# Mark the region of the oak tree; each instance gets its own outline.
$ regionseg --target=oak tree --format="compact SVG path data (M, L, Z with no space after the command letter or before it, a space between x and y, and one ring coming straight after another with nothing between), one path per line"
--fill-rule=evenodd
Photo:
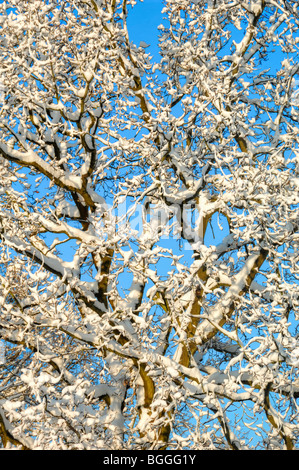
M299 101L297 97L299 26L297 2L282 0L161 0L163 21L159 28L159 60L154 59L146 43L134 44L127 20L134 11L135 0L9 0L0 3L0 184L0 332L1 346L0 383L0 446L25 449L298 449L299 350L297 340L298 321L299 167L298 143Z

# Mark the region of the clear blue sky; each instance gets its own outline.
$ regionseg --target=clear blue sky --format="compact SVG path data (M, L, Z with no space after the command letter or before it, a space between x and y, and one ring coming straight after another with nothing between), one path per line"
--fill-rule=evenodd
M138 1L134 8L130 8L128 16L128 27L130 35L130 39L138 46L140 41L144 41L150 45L149 51L154 57L158 52L158 32L157 27L162 23L163 17L161 11L164 6L162 0L144 0L144 2Z

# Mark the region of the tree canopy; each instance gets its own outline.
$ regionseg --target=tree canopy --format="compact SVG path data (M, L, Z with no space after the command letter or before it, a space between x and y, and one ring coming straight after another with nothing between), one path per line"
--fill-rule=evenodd
M299 179L298 175L299 69L299 10L296 2L285 0L161 0L163 20L159 28L159 59L154 61L147 43L133 44L127 20L134 11L135 0L9 0L0 3L0 341L0 447L33 449L123 449L127 450L206 449L298 449L299 348L298 344L299 296Z

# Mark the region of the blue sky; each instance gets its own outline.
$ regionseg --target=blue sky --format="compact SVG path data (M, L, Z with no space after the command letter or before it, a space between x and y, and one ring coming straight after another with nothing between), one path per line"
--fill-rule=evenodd
M144 0L144 2L138 2L133 9L130 9L128 16L128 27L131 40L138 46L141 40L151 45L149 49L151 53L155 58L158 53L158 32L157 27L162 23L163 17L161 11L163 7L163 3L162 0Z

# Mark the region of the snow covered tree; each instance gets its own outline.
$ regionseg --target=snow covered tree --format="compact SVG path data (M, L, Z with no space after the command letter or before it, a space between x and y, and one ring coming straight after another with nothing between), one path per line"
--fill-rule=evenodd
M0 3L0 77L1 81L0 124L0 315L0 439L2 447L28 449L298 449L299 348L297 338L299 315L299 176L299 101L296 88L299 78L299 10L296 2L285 0L167 0L162 4L164 20L159 29L160 60L154 60L145 44L133 44L127 20L136 2L132 0L9 0Z

